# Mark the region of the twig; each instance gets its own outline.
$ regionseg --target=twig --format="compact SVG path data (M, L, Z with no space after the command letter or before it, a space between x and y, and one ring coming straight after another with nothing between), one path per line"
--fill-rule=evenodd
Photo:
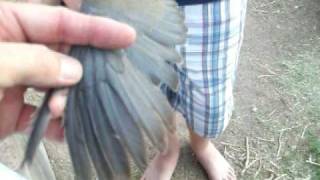
M268 6L270 6L276 3L276 0L269 2L261 5L261 6L258 7L260 8L264 8Z
M275 172L271 169L267 169L265 170L276 176L278 176L276 172Z
M274 176L274 174L270 174L270 177L265 180L273 180Z
M259 79L267 77L274 77L276 75L265 74L267 75L259 75L258 78Z
M250 150L249 143L249 139L250 138L246 137L246 158L245 167L248 167L250 160Z
M241 150L235 148L239 148L242 149L240 147L236 147L236 145L232 146L230 144L222 143L221 143L224 147L224 152L227 152L227 148L228 148L235 151L240 152Z
M288 103L282 96L283 96L283 92L282 94L279 89L276 88L274 89L280 97L280 101L284 104L289 111L293 112L292 106L291 108L289 101Z
M243 163L246 159L246 153L241 153L243 154L238 155L238 159L241 161L242 161L243 166L245 166L245 163Z
M301 138L305 138L304 137L306 130L311 124L307 124L304 128L301 135Z
M233 149L235 148L239 148L240 150L244 150L244 148L242 146L233 144L226 142L221 142L219 143L225 146L227 146L231 149L232 149L236 151L240 151L238 150Z
M278 165L273 162L274 161L269 160L269 163L277 169L280 169Z
M234 147L229 147L229 149L230 149L237 152L242 152L241 148L238 148L238 149Z
M300 125L296 125L296 126L285 128L278 130L279 131L286 131L291 130L302 126Z
M223 154L234 161L236 161L236 158L228 153L229 152L225 152L225 154Z
M288 175L287 174L283 174L274 179L275 180L279 180L284 177Z
M224 150L223 155L225 156L227 153L228 155L227 146L224 146Z
M306 160L306 163L316 166L320 167L320 163L317 163L310 160Z
M263 160L259 159L259 165L258 169L254 175L254 179L256 179L260 172L262 167L262 161Z
M250 158L249 139L250 138L246 137L246 142L245 140L246 144L246 158L243 170L241 171L241 175L243 176L246 170L249 168Z
M278 174L272 170L271 169L267 169L265 170L271 173L269 178L265 180L272 180L275 178L273 177L278 177Z
M266 70L269 74L273 75L277 75L277 73L273 71L269 68L267 66L269 65L265 65L258 63L257 63L260 67Z
M320 168L320 163L314 162L312 159L312 153L311 155L310 153L309 158L307 161L306 159L306 163L316 166L319 166Z
M240 167L244 167L242 166L244 165L238 162L239 160L240 159L236 158L227 152L225 153L225 157L227 157L233 160L232 161L232 162Z
M251 155L253 153L255 158L253 159L258 159L260 158L256 158L258 154L254 149L253 151L253 148L249 148L251 149L250 151Z
M227 146L240 147L242 146L232 144L230 143L224 142L220 142L220 144Z
M277 159L279 158L282 145L281 139L283 135L284 131L280 131L280 134L278 139L278 143L277 156L276 155Z
M268 13L268 11L264 10L255 9L251 11L254 11L252 12L261 13Z
M224 146L224 150L223 154L225 155L227 152L227 146Z
M272 119L264 120L263 119L259 117L255 117L259 122L264 123L272 121Z
M257 140L269 142L274 142L274 139L265 139L260 137L256 137Z
M256 159L254 160L245 167L244 168L241 172L242 177L246 171L260 159Z
M276 109L275 109L270 113L268 115L269 119L276 111Z

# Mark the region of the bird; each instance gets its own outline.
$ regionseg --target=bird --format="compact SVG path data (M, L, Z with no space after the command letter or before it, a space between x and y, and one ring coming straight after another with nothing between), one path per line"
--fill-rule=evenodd
M175 0L83 0L80 10L82 13L112 18L130 25L137 31L136 41L129 47L122 49L101 49L86 45L78 45L72 46L69 55L78 59L83 66L84 74L80 82L72 87L63 87L69 89L66 107L63 118L63 125L76 180L87 180L96 175L99 180L114 179L118 180L130 179L130 158L142 171L146 166L146 137L157 150L163 151L167 145L167 133L174 131L174 110L161 90L161 86L165 85L173 91L177 92L179 88L179 77L173 66L182 65L183 61L175 47L186 42L187 29L184 23L184 16ZM22 165L31 165L33 157L48 125L50 118L50 112L48 104L50 97L57 91L62 89L49 89L45 96L42 104L36 112Z

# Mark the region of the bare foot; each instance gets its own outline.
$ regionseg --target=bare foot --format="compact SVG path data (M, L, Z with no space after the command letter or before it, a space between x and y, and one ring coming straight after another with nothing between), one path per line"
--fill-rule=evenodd
M179 142L177 137L175 134L171 134L169 137L168 145L168 149L163 152L157 154L154 159L153 159L149 165L141 178L141 180L170 180L176 167L179 156L180 150Z
M234 170L222 155L215 147L211 141L207 139L205 139L191 132L191 146L197 158L206 171L208 176L209 180L236 180L236 176Z

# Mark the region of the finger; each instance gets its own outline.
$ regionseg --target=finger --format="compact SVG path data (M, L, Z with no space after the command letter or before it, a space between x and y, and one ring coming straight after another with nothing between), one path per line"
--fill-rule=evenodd
M60 44L59 47L58 52L60 52L66 54L70 51L71 47L70 45L66 44Z
M36 92L43 93L49 90L51 88L41 87L35 87L33 88Z
M81 79L82 73L82 68L80 63L75 59L62 54L57 53L41 45L30 45L15 43L0 43L0 71L2 75L0 77L0 87L11 87L17 85L24 85L38 87L50 87L65 86L72 85L76 83Z
M50 44L46 46L48 47L48 48L55 51L59 52L58 49L59 51L60 45L58 44Z
M17 122L15 129L15 131L20 132L21 132L28 128L31 124L31 120L32 122L34 112L36 111L36 107L31 105L25 104L23 107Z
M47 45L48 48L61 53L66 54L70 51L71 46L68 44L51 44Z
M26 0L26 2L31 3L43 4L52 5L59 5L61 1L57 0Z
M81 0L64 0L64 2L67 6L67 7L77 11L79 11L81 6Z
M23 41L27 40L39 43L60 43L71 44L90 45L101 48L116 48L125 47L131 44L135 38L135 33L134 29L125 24L106 18L85 15L60 7L52 7L41 5L7 3L1 2L0 5L0 13L3 8L7 12L0 16L0 22L3 22L4 30L6 30L9 37L1 37L7 40L13 39L16 41ZM9 36L13 32L14 36Z
M59 118L63 115L65 107L67 102L67 98L68 90L66 89L61 89L63 90L59 90L54 93L49 102L49 107L52 114L52 116L54 119Z
M45 137L53 140L62 141L64 140L64 127L63 129L61 118L57 118L59 119L54 119L50 121L48 128L45 134Z
M0 103L0 139L14 132L20 113L23 107L23 102L20 100L23 100L23 95L25 91L25 88L21 87L16 87L14 88L10 88L5 90L4 92L4 96Z
M36 109L34 106L28 105L24 105L19 118L16 125L15 131L18 132L29 132L32 124L33 115ZM45 136L48 138L60 141L63 141L64 137L64 129L61 125L61 119L54 119L52 120L51 120L47 129Z

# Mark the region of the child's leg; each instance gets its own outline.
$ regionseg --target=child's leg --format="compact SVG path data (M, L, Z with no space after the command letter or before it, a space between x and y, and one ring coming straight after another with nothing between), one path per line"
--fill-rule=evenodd
M232 93L235 76L242 39L246 7L246 0L224 0L212 2L208 4L187 6L183 7L188 28L188 38L186 44L182 46L181 52L186 62L180 67L176 67L180 75L181 86L178 93L171 92L169 89L165 89L171 102L184 117L190 129L191 145L199 160L206 170L211 180L230 179L235 179L234 172L228 163L210 141L208 138L214 138L221 134L226 127L231 117L233 106L233 97ZM169 180L176 165L179 154L179 144L176 136L172 134L168 151L157 155L148 168L143 177L148 180Z
M232 114L233 106L233 88L243 34L246 6L246 0L224 0L197 7L185 7L186 22L189 28L188 32L192 35L184 47L183 52L185 55L186 63L183 69L184 81L181 92L178 96L181 102L178 108L184 116L190 129L190 134L191 146L198 159L205 169L210 180L232 180L236 179L234 171L230 165L216 148L209 138L214 138L220 135L227 126Z
M178 138L176 134L176 133L169 135L168 145L167 149L163 152L157 154L151 162L145 172L141 179L142 180L170 180L176 167L179 156L180 151L180 147Z
M198 160L206 171L208 176L209 180L235 180L236 176L234 170L222 155L216 148L212 142L208 139L202 137L196 134L190 130L190 140L191 146Z

